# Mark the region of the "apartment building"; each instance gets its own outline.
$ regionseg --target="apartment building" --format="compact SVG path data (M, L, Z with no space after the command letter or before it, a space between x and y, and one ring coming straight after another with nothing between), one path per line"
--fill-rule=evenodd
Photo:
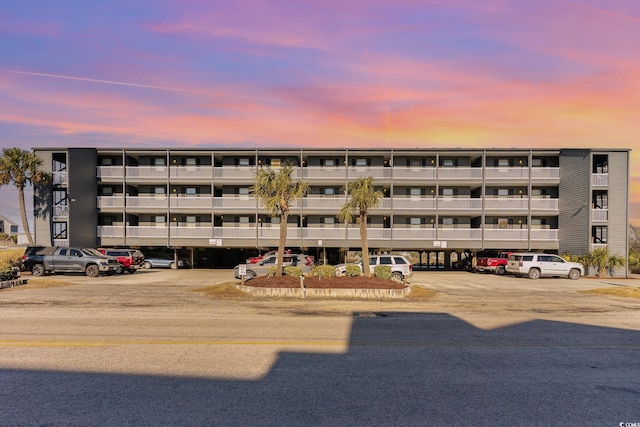
M370 212L368 230L370 251L407 251L418 255L418 263L427 268L453 268L467 255L488 249L530 250L578 254L606 245L612 253L624 256L627 252L629 149L270 149L185 149L35 148L45 167L54 177L51 185L36 188L34 193L35 237L37 244L132 247L154 250L165 248L185 252L197 266L227 266L242 260L250 253L278 246L279 220L268 216L259 201L248 193L259 167L279 168L284 162L295 165L295 177L310 184L310 194L295 203L288 224L288 245L337 261L347 251L360 248L359 225L340 223L336 216L347 199L343 189L348 182L359 177L373 177L376 186L384 195L381 204Z

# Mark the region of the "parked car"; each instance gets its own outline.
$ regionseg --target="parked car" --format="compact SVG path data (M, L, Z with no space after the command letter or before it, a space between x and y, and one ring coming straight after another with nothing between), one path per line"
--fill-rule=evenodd
M250 280L258 276L269 274L269 269L276 266L277 262L277 255L272 255L265 258L258 263L246 264L246 274L244 278L246 280ZM283 255L283 267L294 265L302 269L303 273L311 272L312 266L307 264L307 256L300 254L295 254L293 255ZM240 267L239 265L234 268L234 277L238 279L242 278L239 273ZM294 263L294 259L297 261Z
M507 262L509 257L513 252L500 252L497 256L493 257L481 257L477 258L476 264L475 271L484 272L492 272L496 274L501 275L505 274Z
M304 256L304 264L306 265L313 266L315 262L315 257L303 253L298 251L289 249L285 249L284 254L289 255L295 254ZM275 256L277 255L277 250L271 250L262 255L247 258L246 264L253 264L258 263L264 259L268 257Z
M144 261L144 255L139 250L131 249L105 249L101 248L97 250L104 255L116 257L121 267L115 272L120 274L126 271L133 275L142 265Z
M506 268L507 272L512 273L518 277L527 276L532 279L537 279L544 276L549 277L567 277L574 280L580 278L584 273L584 267L581 263L570 262L557 255L540 253L515 253L510 255Z
M413 265L406 257L399 255L374 255L369 256L370 270L372 274L376 266L381 265L388 265L391 267L392 275L392 280L403 282L407 278L412 277L413 273ZM347 264L342 264L335 266L337 276L343 276L345 273ZM357 264L363 272L363 264L362 261Z
M93 248L61 247L36 247L38 248L27 247L22 258L23 268L32 272L33 276L41 276L48 273L84 272L87 276L94 277L98 276L103 272L107 274L114 274L120 266L116 258L104 255Z
M169 268L174 269L188 267L188 262L183 259L178 259L177 266L173 254L157 253L151 253L144 256L144 260L141 266L146 269L155 268Z

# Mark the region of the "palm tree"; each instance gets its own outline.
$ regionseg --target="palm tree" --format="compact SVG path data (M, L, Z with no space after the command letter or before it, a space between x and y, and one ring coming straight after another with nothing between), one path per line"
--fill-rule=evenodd
M624 265L624 258L610 253L608 247L603 247L594 249L589 255L589 265L593 266L597 269L597 273L599 278L604 278L607 271L613 271L615 267Z
M367 218L369 209L373 209L378 206L383 196L382 192L374 189L373 182L373 177L362 177L348 183L346 187L347 194L350 195L350 199L340 210L338 217L341 221L349 222L353 221L355 211L360 224L360 232L363 262L363 272L368 278L371 274L370 270L368 244L367 239Z
M255 184L250 188L250 192L262 202L270 217L280 217L279 242L277 256L277 263L276 276L282 276L283 257L287 234L287 224L292 202L305 196L309 189L309 185L301 181L294 181L292 177L294 169L292 165L286 164L277 172L270 167L258 169L256 173Z
M0 160L0 186L12 184L18 189L19 204L23 228L27 237L29 245L33 246L34 242L30 232L26 212L24 196L24 189L29 184L41 184L46 183L49 179L49 175L40 169L42 162L33 152L16 148L3 148Z

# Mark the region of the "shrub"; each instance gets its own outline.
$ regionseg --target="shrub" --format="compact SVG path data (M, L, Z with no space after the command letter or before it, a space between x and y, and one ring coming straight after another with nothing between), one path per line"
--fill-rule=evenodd
M272 277L276 275L277 271L277 267L275 266L271 266L273 267L269 267L268 273L268 277Z
M16 248L10 249L0 250L0 270L10 269L10 267L19 267L21 263L22 256L24 253L24 248Z
M303 272L301 268L296 266L287 266L285 267L284 268L284 274L290 276L298 278L303 275ZM275 275L275 270L274 273Z
M352 277L358 277L362 275L362 271L359 265L355 264L347 264L345 267L345 276Z
M387 280L391 278L392 274L391 266L387 265L379 265L374 267L374 272L373 272L375 277Z
M321 265L319 266L315 266L312 270L311 274L318 277L327 278L335 277L335 267L330 265Z

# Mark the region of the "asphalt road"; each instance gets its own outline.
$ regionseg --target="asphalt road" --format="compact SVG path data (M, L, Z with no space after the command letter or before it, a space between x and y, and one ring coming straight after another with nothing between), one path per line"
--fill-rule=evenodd
M113 277L56 276L48 279L65 286L46 288L24 287L0 291L0 426L232 425L261 426L320 425L427 425L431 426L570 425L618 426L622 423L640 423L640 300L583 295L580 290L610 286L640 286L640 280L554 279L531 280L463 273L417 272L411 283L438 291L437 298L420 301L342 301L320 300L210 299L192 290L233 280L231 271L149 271Z

